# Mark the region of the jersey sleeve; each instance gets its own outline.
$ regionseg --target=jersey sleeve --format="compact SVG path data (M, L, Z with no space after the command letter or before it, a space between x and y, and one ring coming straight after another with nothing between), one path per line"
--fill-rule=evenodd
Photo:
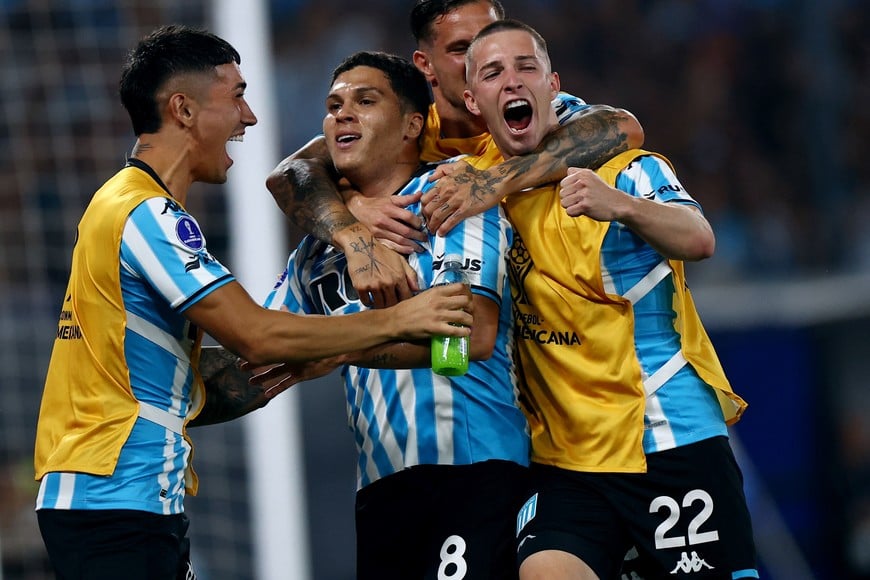
M300 251L297 247L288 259L287 265L264 302L263 306L268 309L279 310L284 307L291 313L303 314L312 312L304 287L300 281Z
M208 252L205 237L195 219L173 200L160 197L155 197L142 202L128 216L121 240L121 265L132 275L143 279L177 311L182 312L211 292L235 279L229 270Z
M563 125L573 120L577 114L590 107L583 99L560 91L551 103L556 113L560 125Z
M663 203L675 202L694 206L701 210L701 205L688 194L667 162L655 155L644 155L632 161L617 177L615 187L635 197L642 197Z

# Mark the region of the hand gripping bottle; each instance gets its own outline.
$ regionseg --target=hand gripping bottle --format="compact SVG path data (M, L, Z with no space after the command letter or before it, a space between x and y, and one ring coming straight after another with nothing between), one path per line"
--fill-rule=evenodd
M433 336L431 340L431 363L433 371L437 374L447 376L456 376L465 374L468 370L469 356L469 337L455 337ZM434 286L459 282L468 285L469 281L462 268L462 257L457 254L449 254L444 257L442 269L433 282Z

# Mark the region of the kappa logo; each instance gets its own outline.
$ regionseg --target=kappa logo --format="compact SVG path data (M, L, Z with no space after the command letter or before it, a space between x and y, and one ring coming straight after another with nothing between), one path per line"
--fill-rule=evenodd
M519 552L525 542L528 540L536 538L536 535L530 534L525 536L524 536L517 546L517 551Z
M703 559L698 556L697 552L691 551L691 558L686 552L682 552L681 558L677 563L674 569L669 573L673 575L679 572L687 573L698 572L704 567L708 569L714 569L711 565L707 564Z

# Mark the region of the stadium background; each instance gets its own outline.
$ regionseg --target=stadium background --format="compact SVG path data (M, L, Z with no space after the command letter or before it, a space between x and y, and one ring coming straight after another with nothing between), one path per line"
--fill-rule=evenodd
M632 110L645 126L647 147L664 152L674 161L683 184L701 202L719 238L715 257L688 270L702 313L733 384L751 402L746 417L733 431L745 472L765 578L870 579L870 397L866 396L870 362L870 164L866 160L870 131L870 44L867 2L855 0L504 0L509 14L531 23L546 37L564 88L592 103L607 103ZM212 27L211 7L203 0L74 0L0 0L0 543L3 580L37 580L49 577L33 514L32 441L44 373L64 288L75 225L92 192L121 165L134 140L115 94L122 56L139 38L159 24L175 22ZM271 0L268 4L276 102L281 153L290 153L319 131L323 95L331 68L356 49L382 49L409 56L414 46L406 23L411 0ZM312 579L352 579L354 453L337 376L297 388L304 448L304 491ZM203 479L201 495L188 500L195 557L203 580L254 579L252 516L242 422L194 431L197 467ZM208 234L210 249L232 269L230 219L224 188L198 185L188 204ZM261 180L248 184L248 196L269 196ZM287 239L294 242L300 233L287 228ZM273 482L273 495L283 492L282 482Z

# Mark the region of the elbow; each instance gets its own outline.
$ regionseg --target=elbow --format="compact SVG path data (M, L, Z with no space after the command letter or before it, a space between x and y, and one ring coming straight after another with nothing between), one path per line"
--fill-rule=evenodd
M704 260L712 257L715 251L715 236L710 232L704 232L696 236L688 246L683 260L696 262Z
M471 344L469 346L469 359L475 361L486 361L491 358L495 345L495 337L492 337L492 340L479 341L475 341L472 334Z
M641 125L635 116L627 110L618 109L621 116L619 124L620 129L624 134L629 149L634 149L642 147L645 139L644 131Z
M284 165L283 162L279 167L272 171L267 177L266 182L266 186L270 193L274 196L280 193L286 185L286 176L283 169Z

